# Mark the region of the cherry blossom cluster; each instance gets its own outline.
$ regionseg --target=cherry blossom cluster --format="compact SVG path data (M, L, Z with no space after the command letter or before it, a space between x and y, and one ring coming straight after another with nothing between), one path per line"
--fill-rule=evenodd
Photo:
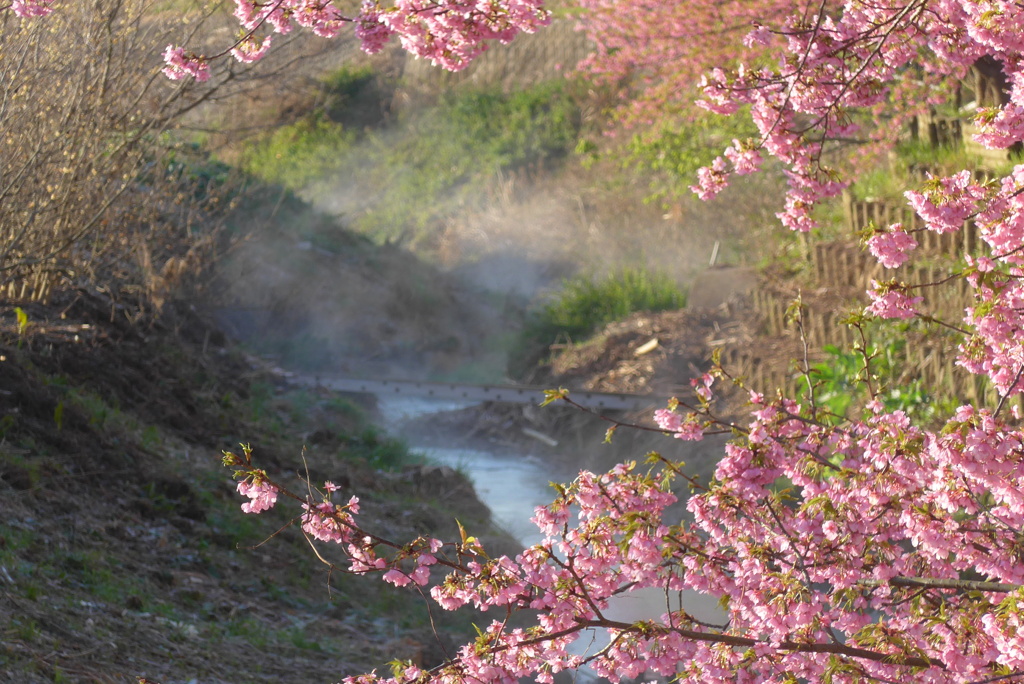
M164 75L173 80L179 80L190 78L202 83L210 78L209 62L201 57L186 52L184 48L168 45L163 54L164 61L166 65L163 70Z
M872 281L872 289L867 292L872 303L865 310L870 314L885 319L898 319L903 320L912 318L919 313L918 306L923 300L923 296L912 296L909 286L896 280L884 282Z
M760 147L789 166L790 198L779 218L791 229L806 230L814 226L809 210L817 201L835 195L844 185L822 161L822 140L847 138L858 130L848 112L856 108L872 108L888 101L889 83L898 81L899 71L909 63L925 63L927 70L940 69L945 73L960 75L981 53L975 45L967 52L949 44L955 40L942 9L934 13L925 11L925 3L917 2L882 5L855 2L847 3L839 14L822 5L816 16L799 15L775 28L773 35L785 39L784 55L776 68L746 68L742 65L730 70L719 69L704 76L704 105L716 112L729 113L747 104L761 135ZM762 23L754 32L762 39L766 34ZM963 11L956 11L955 20L964 20Z
M237 490L241 495L248 497L250 501L241 505L243 512L256 514L271 509L277 502L278 488L269 482L264 471L256 470L247 474L245 478L239 481L237 485Z
M250 35L235 45L231 50L231 54L240 62L248 64L256 62L266 54L272 43L273 36L266 36L263 40L258 40L254 37Z
M26 18L44 16L48 14L53 10L52 5L54 0L12 0L11 8L15 15L22 18Z
M976 182L966 170L945 178L930 178L920 190L905 193L911 205L924 222L925 229L941 234L961 232L968 221L974 222L988 254L965 255L967 269L951 271L950 279L964 278L972 288L974 303L967 307L958 328L963 332L958 363L969 371L987 377L1004 397L1024 391L1021 377L1024 367L1024 291L1022 287L1024 256L1024 166L1016 166L1009 175L997 182ZM882 318L905 319L925 314L919 289L894 280L875 284L868 294L872 301L866 312ZM876 231L866 240L870 251L887 268L904 266L916 246L916 240L904 231L901 224L894 224L886 229Z
M271 480L266 471L253 466L252 451L249 445L242 444L242 455L225 451L222 459L225 466L234 468L238 492L251 500L241 505L243 513L258 514L273 508L281 494L299 503L302 511L298 518L300 528L309 539L341 546L348 559L347 571L356 574L381 572L384 580L399 587L411 584L425 587L430 577L431 568L438 563L437 555L445 545L439 539L421 538L400 546L369 534L359 528L355 518L360 512L360 499L352 495L345 504L334 503L332 499L341 488L333 482L327 480L322 487L322 494L317 501L309 494L304 498ZM478 554L478 546L473 538L466 538L456 548L460 556ZM379 553L381 549L390 549L391 553L384 556ZM307 483L306 492L314 491L312 485Z
M960 230L967 218L977 213L979 201L985 199L987 194L982 186L972 181L970 170L965 170L946 178L930 178L921 191L909 191L905 193L910 205L920 217L924 219L929 229L941 234Z
M699 169L697 173L698 177L695 185L691 186L691 190L703 200L711 199L728 186L728 174L729 168L726 162L722 157L717 157L710 166Z
M642 126L691 115L696 86L711 69L737 65L741 61L758 59L779 46L778 36L769 28L780 23L796 9L792 0L749 0L744 2L724 3L713 0L692 0L686 3L657 0L633 0L627 3L616 0L577 0L579 25L598 49L581 65L588 77L617 89L622 98L619 116L629 125Z
M1024 391L1021 375L1024 364L1024 284L1024 269L1014 266L999 274L993 271L977 293L975 306L968 308L965 322L972 326L973 334L961 344L959 363L972 372L984 375L991 379L1002 395L1007 395Z
M428 59L435 65L454 71L464 68L475 57L487 49L488 41L509 42L520 32L532 32L550 22L550 16L539 0L505 0L501 3L484 0L397 0L392 8L378 15L380 21L389 31L398 36L403 48L418 57Z
M451 70L463 69L473 58L485 49L488 41L508 42L521 31L531 32L549 22L549 15L538 0L507 0L501 3L476 0L397 0L389 8L374 0L364 0L358 16L345 15L332 0L236 0L236 16L247 31L256 31L267 24L276 33L289 33L296 24L322 37L334 38L347 23L354 23L363 49L370 53L378 52L392 36L397 36L406 50Z
M539 0L397 0L388 7L375 0L364 0L357 15L346 14L331 0L236 0L235 15L244 30L243 38L229 51L239 60L248 63L259 60L270 48L270 36L258 40L255 35L262 31L286 34L298 26L324 38L335 38L347 24L352 24L363 50L371 54L380 51L392 37L397 37L404 49L439 66L455 71L464 68L493 41L507 43L520 32L532 32L550 22L550 15ZM209 58L192 55L185 65L168 60L167 74L174 79L186 75L199 78L207 72Z
M654 415L654 420L658 427L678 439L686 441L700 441L704 436L704 427L702 423L694 414L680 415L677 411L670 409L658 409Z
M976 141L1001 149L1024 141L1024 58L1020 28L1024 23L1024 8L1001 0L979 2L954 0L871 3L854 0L835 13L823 5L815 15L800 15L765 32L763 21L750 43L786 41L775 67L712 69L703 79L704 107L726 115L747 106L762 138L755 145L731 146L723 157L699 172L695 192L707 198L726 186L732 173L747 173L751 166L738 155L741 149L756 149L784 162L790 187L783 211L777 214L785 226L804 232L815 226L811 211L817 202L839 193L845 182L824 160L828 141L848 137L857 131L849 112L890 107L895 93L904 91L907 70L923 70L927 83L942 77L957 80L980 59L996 60L1006 79L1005 105L980 108L975 115ZM948 327L962 332L959 363L969 371L986 376L1004 396L1020 392L1024 355L1024 311L1020 288L1024 241L1024 166L1018 166L1002 179L982 181L967 169L945 177L929 177L922 186L905 193L910 206L922 220L925 230L941 234L957 234L969 222L977 228L987 254L976 254L967 269L951 269L949 280L967 279L974 292L974 304L966 309L963 321L950 321ZM868 314L902 320L918 316L929 318L921 288L940 285L889 280L872 285ZM866 240L867 247L885 268L908 267L918 243L899 223L873 230Z
M427 671L408 663L390 678L373 674L348 677L345 684L455 682L514 682L528 675L549 683L558 672L586 665L611 681L653 674L686 682L820 680L827 674L836 681L977 682L1024 668L1024 639L1019 639L1024 573L1017 551L1024 542L1024 433L988 412L964 405L935 432L915 427L902 412L885 413L880 401L871 403L863 419L837 427L820 423L806 405L751 393L751 422L730 427L742 436L729 444L710 484L697 487L687 504L692 523L666 514L677 499L674 476L682 467L660 457L661 468L623 464L602 475L584 471L533 517L545 539L514 557L490 557L471 537L453 545L427 538L405 545L388 542L358 528L356 507L304 503L303 529L319 540L340 544L349 556L351 572L377 572L390 584L428 586L430 596L444 609L535 611L535 627L514 629L500 618L448 660ZM635 624L609 618L611 602L651 587L665 592L665 611ZM686 590L712 596L724 607L720 620L694 618ZM571 647L589 627L608 631L608 644L583 654ZM694 414L715 423L704 403ZM440 581L431 571L441 566L450 572ZM373 553L373 548L391 548L390 558Z
M243 63L252 63L263 57L272 45L269 33L288 34L297 26L324 38L334 38L348 25L353 25L363 50L371 54L380 51L392 37L397 37L403 48L418 57L430 60L435 65L454 71L463 69L492 42L508 43L521 32L531 33L551 22L551 16L541 0L395 0L389 6L377 0L364 0L357 14L348 14L339 7L335 0L235 0L235 16L242 28L242 37L224 51ZM209 78L211 61L221 55L207 56L192 52L181 46L169 45L164 52L165 75L174 80L190 78L201 82ZM17 16L24 18L49 14L53 0L14 0L10 7Z
M918 244L914 237L905 231L902 223L895 223L884 229L877 230L865 241L872 255L886 268L895 269L905 263L910 257L910 253L917 248Z

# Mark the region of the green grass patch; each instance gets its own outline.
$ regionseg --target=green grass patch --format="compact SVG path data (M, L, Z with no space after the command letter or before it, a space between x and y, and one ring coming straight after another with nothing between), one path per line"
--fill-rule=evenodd
M344 458L361 460L378 470L395 471L405 466L424 462L421 457L410 452L407 445L369 424L364 411L350 401L339 397L323 398L305 389L291 389L280 393L270 382L256 381L251 384L247 405L248 418L254 424L258 424L265 437L281 443L283 448L300 447L293 436L297 433L309 434L320 429L335 434L337 454ZM211 513L217 525L216 513ZM242 520L253 520L250 515Z
M558 341L581 342L603 326L639 311L662 311L686 307L687 293L666 275L639 269L624 269L600 280L584 277L564 281L562 291L528 320L520 342L510 359L510 370L515 374L525 371L532 360L536 360L539 351Z
M658 311L683 308L686 304L686 294L668 276L639 269L624 269L602 280L583 278L565 281L563 290L557 299L546 305L542 311L538 323L545 329L570 339L578 339L589 335L604 325L623 318L636 311Z
M443 96L435 107L400 120L395 127L371 136L348 166L349 171L358 168L361 177L355 180L367 187L367 196L379 195L353 222L354 228L379 240L398 239L415 242L431 236L431 229L452 208L482 197L498 172L549 168L571 153L576 145L581 122L578 103L566 84L558 81L511 94L491 90L459 92Z
M352 149L356 136L341 125L316 113L293 124L278 128L267 136L250 143L243 149L240 160L240 167L247 173L269 183L279 184L291 190L298 190L336 170L345 162Z
M422 457L409 451L408 447L403 441L389 437L374 427L367 427L360 434L347 438L345 456L365 460L373 469L388 471L396 471L407 465L424 462Z

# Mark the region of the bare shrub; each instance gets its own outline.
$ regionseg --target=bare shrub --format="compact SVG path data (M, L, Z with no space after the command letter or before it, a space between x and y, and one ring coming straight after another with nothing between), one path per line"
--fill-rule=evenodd
M167 173L161 132L215 91L217 84L201 87L169 83L160 73L159 46L170 42L159 18L147 15L148 4L138 0L90 0L66 4L59 13L38 21L19 21L6 13L0 21L0 293L11 299L46 300L54 289L63 286L94 286L114 294L125 288L152 294L155 286L144 282L166 268L167 259L194 252L192 233L180 215L200 212L186 176Z

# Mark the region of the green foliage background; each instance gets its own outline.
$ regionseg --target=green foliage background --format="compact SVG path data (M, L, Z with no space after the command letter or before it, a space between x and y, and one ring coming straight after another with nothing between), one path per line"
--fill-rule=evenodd
M327 196L342 188L363 199L364 207L349 217L352 228L381 241L399 239L414 242L431 238L432 230L453 206L466 204L485 194L496 174L549 168L572 152L576 145L582 121L576 95L569 84L559 80L507 95L495 89L457 91L443 94L433 106L411 111L394 121L381 120L360 129L353 124L369 120L356 109L380 108L387 89L366 70L343 69L325 78L320 105L300 121L277 129L246 144L239 163L245 171L257 177L315 197Z

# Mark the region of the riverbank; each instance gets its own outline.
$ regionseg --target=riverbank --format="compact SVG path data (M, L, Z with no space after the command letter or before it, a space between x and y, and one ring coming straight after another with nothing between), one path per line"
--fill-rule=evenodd
M363 523L399 540L428 534L449 539L458 535L456 517L498 550L515 550L508 538L487 533L490 517L463 475L451 469L423 465L400 444L371 426L363 408L332 393L290 389L271 369L231 346L219 331L191 309L169 310L160 318L130 319L100 293L82 291L57 298L50 306L24 306L22 320L11 306L0 310L0 610L0 682L134 682L138 675L160 682L288 682L331 681L378 667L396 656L429 665L472 632L468 623L439 623L436 637L419 595L395 591L377 579L328 574L295 528L279 531L293 512L273 511L256 516L242 514L230 472L221 467L219 450L251 442L258 462L273 477L297 487L297 473L307 469L314 482L331 479L363 501Z

